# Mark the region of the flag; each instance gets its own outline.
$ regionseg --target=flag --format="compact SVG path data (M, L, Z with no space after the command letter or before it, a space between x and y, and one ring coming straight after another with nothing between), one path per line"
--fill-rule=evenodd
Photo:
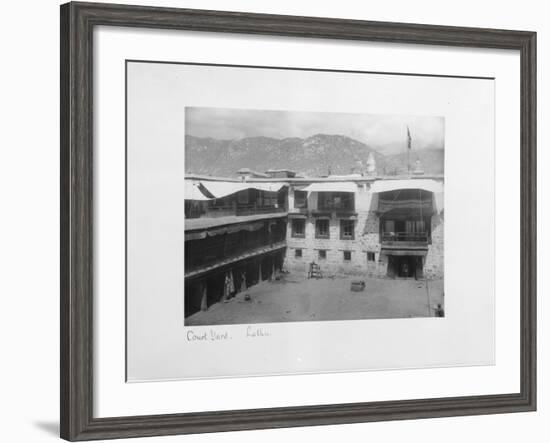
M407 147L410 151L411 147L411 137L409 128L407 125Z

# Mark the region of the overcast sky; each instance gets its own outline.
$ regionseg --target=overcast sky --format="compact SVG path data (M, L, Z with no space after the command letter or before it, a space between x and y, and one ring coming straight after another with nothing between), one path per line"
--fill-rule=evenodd
M407 125L410 129L413 150L428 147L444 147L444 117L359 114L262 110L192 107L186 107L185 114L186 134L202 137L210 137L218 139L238 139L257 136L279 138L296 137L305 138L319 133L344 135L368 144L382 152L387 154L399 151L407 139Z

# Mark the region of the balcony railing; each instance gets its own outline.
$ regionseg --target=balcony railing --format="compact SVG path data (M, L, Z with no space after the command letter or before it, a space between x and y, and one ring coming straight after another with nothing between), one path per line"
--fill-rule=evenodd
M412 209L425 211L427 213L433 210L432 199L419 199L397 200L393 200L379 199L378 206L378 211L382 212L386 212L390 210L397 209Z
M354 212L356 207L352 204L332 205L320 205L322 204L318 205L318 211L327 212Z
M236 206L232 205L226 205L222 206L212 206L207 208L205 212L200 215L202 217L219 217L233 215L241 216L246 215L266 214L273 213L285 212L284 207L248 205L240 205Z
M423 244L427 244L429 239L429 234L426 232L420 232L416 233L408 232L383 232L382 235L382 243L390 244L395 243L406 243Z
M204 211L200 209L191 209L185 211L185 218L187 219L196 218L200 218L204 213Z
M236 215L246 215L265 214L272 213L285 212L284 207L267 206L245 205L241 205L236 207Z

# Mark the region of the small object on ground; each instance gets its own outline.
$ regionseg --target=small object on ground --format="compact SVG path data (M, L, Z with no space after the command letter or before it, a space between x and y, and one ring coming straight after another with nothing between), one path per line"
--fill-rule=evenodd
M244 296L244 300L247 301L251 301L251 297L250 294L246 293Z
M438 317L444 317L444 310L441 305L442 304L438 304L435 310L435 316Z
M320 266L314 262L312 262L309 267L308 278L323 278L323 277Z
M360 280L355 280L351 282L351 285L350 290L354 292L360 292L364 290L366 285L364 281Z

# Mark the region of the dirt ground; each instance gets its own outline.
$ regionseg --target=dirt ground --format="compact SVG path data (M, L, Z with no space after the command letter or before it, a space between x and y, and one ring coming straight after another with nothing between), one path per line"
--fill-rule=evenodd
M382 279L349 277L341 277L318 279L306 279L287 274L272 282L266 281L254 286L232 298L227 302L220 302L213 305L206 311L200 311L185 319L185 325L211 325L265 323L297 321L399 318L434 316L437 304L444 306L443 297L443 280L427 281ZM354 292L350 291L351 281L361 279L367 284L362 292Z

